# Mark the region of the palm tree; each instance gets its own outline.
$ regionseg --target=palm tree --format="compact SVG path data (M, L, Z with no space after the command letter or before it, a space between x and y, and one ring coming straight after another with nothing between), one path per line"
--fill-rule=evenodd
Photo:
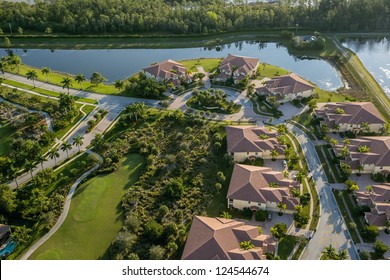
M82 90L82 85L81 85L85 80L86 82L86 79L84 75L80 73L75 76L75 80L80 86L80 90Z
M338 254L338 259L341 260L345 260L349 257L348 256L347 250L343 249L345 250L340 250Z
M302 172L298 172L296 175L296 180L300 182L302 182L303 178L304 180L305 174Z
M279 154L274 148L271 152L271 155L273 162Z
M27 70L26 76L28 80L32 80L33 82L34 88L35 86L35 79L39 78L38 77L38 75L36 71L34 70L29 70L28 72Z
M116 80L114 84L115 88L119 90L117 91L121 91L121 88L122 90L124 86L124 82L120 80Z
M46 75L46 79L48 83L49 82L48 75L50 74L51 70L47 67L43 67L41 70L42 75Z
M5 78L5 70L4 72L6 65L5 61L1 60L3 61L0 61L0 71L3 75L4 80Z
M41 164L41 170L45 169L43 167L43 162L47 161L47 159L41 154L39 154L36 159L37 163L40 164Z
M338 257L334 247L331 245L325 247L324 248L321 255L320 259L323 260L336 260Z
M26 161L25 165L26 169L30 172L31 178L32 180L33 178L33 174L32 172L35 166L34 162L32 161Z
M231 215L227 212L222 212L221 217L221 218L228 219L232 219L232 215Z
M372 185L368 185L365 189L366 189L366 191L370 193L373 192L373 186Z
M60 156L58 148L52 148L48 153L50 158L55 160L55 165L57 165L56 163L56 159Z
M343 140L343 142L344 146L349 145L350 145L350 139L347 138Z
M279 134L285 134L287 131L287 126L285 124L281 124L277 126L277 130Z
M280 202L277 204L277 208L279 209L279 215L280 215L284 214L281 212L285 212L287 208L287 205L284 203Z
M78 135L72 140L74 140L73 145L76 145L78 148L80 153L81 147L83 145L83 141L84 137L80 135Z
M61 149L62 151L66 151L67 155L68 159L69 157L69 152L68 154L69 150L73 149L72 148L72 145L67 141L63 142L61 145Z
M19 74L19 66L22 62L20 57L19 56L14 54L14 56L13 54L10 60L10 64L16 67L17 69L17 74Z
M69 89L72 85L72 82L70 78L68 77L64 78L63 79L61 82L63 88L67 88L68 90L68 95L69 93Z

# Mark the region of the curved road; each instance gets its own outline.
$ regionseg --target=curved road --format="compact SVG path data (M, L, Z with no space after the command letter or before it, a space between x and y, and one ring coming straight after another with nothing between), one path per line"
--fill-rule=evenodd
M338 207L331 190L327 184L326 177L322 169L321 163L315 150L314 145L304 132L295 126L288 124L289 130L295 134L300 144L305 155L319 194L320 198L320 216L318 229L309 243L306 249L302 254L301 259L319 259L323 247L332 244L337 250L342 249L347 249L351 259L358 259L357 253L351 240L345 223L340 214ZM143 102L147 105L152 106L158 106L159 101L144 99L110 95L105 95L75 90L70 89L70 94L81 97L95 99L99 101L99 107L108 110L108 114L91 133L85 134L86 126L89 119L92 118L92 114L81 123L79 127L69 137L70 141L78 134L84 135L84 142L83 149L88 146L96 134L104 132L127 105L137 102ZM240 94L236 92L232 91L228 94L242 105L242 109L239 113L232 115L218 115L218 119L238 121L242 120L253 121L263 121L269 118L255 114L252 107L252 103L246 98L245 92ZM184 111L187 109L185 103L191 94L187 93L174 100L168 109L178 109ZM36 82L36 87L42 88L58 92L64 91L61 87L41 82ZM32 82L23 77L11 74L7 74L8 79L15 80L32 86ZM66 216L69 206L68 206L61 216L61 220L58 226L52 229L49 233L53 234L62 223ZM44 164L46 168L54 166L54 162L50 160ZM72 187L73 191L81 180L80 178ZM67 201L70 205L70 200L73 193L69 193ZM282 123L283 118L280 120L274 120L275 124ZM24 174L24 180L27 181L27 174ZM72 153L78 152L74 147ZM64 158L65 156L63 151L60 155ZM34 248L39 247L38 243L36 243ZM23 258L28 258L27 253ZM40 241L40 245L46 240Z

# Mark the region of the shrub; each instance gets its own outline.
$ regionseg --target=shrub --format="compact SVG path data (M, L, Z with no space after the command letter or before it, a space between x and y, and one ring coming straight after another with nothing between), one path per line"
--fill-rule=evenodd
M260 210L256 212L255 215L255 220L258 221L262 221L262 222L266 221L268 212L264 210Z

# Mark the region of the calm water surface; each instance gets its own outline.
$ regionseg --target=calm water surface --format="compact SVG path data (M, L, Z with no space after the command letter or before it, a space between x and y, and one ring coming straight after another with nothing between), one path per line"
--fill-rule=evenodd
M342 82L338 73L329 63L321 60L302 60L290 55L286 48L275 43L241 42L223 45L213 49L203 48L155 49L116 49L98 50L94 49L86 50L63 50L33 49L29 50L15 49L14 52L21 56L24 64L31 65L37 67L48 67L54 70L75 74L82 73L89 78L93 72L100 72L106 77L109 82L128 77L153 63L168 59L179 60L190 59L204 57L224 57L230 54L234 54L259 58L261 62L265 62L285 68L315 83L323 89L334 90L342 86ZM0 54L5 53L4 49L0 50Z
M356 53L370 73L371 73L386 93L390 99L390 38L376 38L374 39L348 39L342 44Z

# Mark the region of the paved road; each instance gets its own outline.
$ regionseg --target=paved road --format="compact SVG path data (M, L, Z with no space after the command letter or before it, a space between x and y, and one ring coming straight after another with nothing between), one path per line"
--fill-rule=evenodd
M314 179L320 202L320 216L318 228L302 255L301 259L313 260L320 258L322 249L331 244L337 250L346 249L351 259L358 259L356 249L351 241L351 239L345 223L340 213L338 206L331 189L327 182L327 179L320 161L317 154L313 143L308 136L295 126L288 124L289 130L293 132L298 140L306 157L310 173Z
M90 114L80 122L75 130L63 140L67 140L71 143L73 143L73 139L78 135L82 135L84 137L83 144L80 148L84 151L88 145L89 146L92 140L96 135L104 132L112 123L126 106L133 103L142 102L149 106L158 106L158 100L153 100L110 95L105 95L70 89L70 94L76 96L89 98L98 100L99 104L95 110L102 109L107 110L108 113L91 132L87 133L86 132L88 125L88 121L92 119L94 114ZM55 159L48 158L43 164L44 169L53 167L57 164L65 160L79 151L79 148L74 146L67 153L59 149L59 157ZM35 83L36 87L57 92L64 92L64 88L54 85L45 83L45 82L36 81ZM32 81L24 77L14 74L6 73L5 75L7 79L16 81L33 86ZM28 171L17 178L18 185L24 183L30 180L31 176ZM39 163L32 171L33 175L34 175L41 170L41 166ZM12 188L16 188L17 186L14 180L8 184ZM28 92L35 94L34 92L30 91Z
M318 227L319 229L314 235L303 254L301 259L319 259L323 247L331 244L337 249L347 249L351 259L358 259L356 252L348 233L345 223L340 214L338 207L331 190L327 184L326 177L324 173L313 143L302 131L289 123L288 128L296 134L298 140L302 146L303 152L306 156L311 173L316 183L317 190L320 196L320 202L321 214ZM76 130L69 136L70 142L78 133L85 136L83 148L87 146L96 134L102 132L109 127L122 110L129 104L136 102L143 102L150 106L158 106L158 101L97 94L75 90L70 90L71 95L95 99L99 101L99 107L109 111L108 115L99 124L91 133L85 134L87 121L92 118L92 114L82 122ZM260 122L269 118L260 116L254 113L251 103L246 96L246 92L238 93L234 91L225 90L228 94L229 98L234 99L242 105L242 109L239 113L231 115L218 115L218 118L237 121L242 120L251 120L256 122ZM169 109L177 109L185 111L187 108L185 104L186 100L190 97L190 92L179 97L170 105ZM40 82L36 82L36 86L50 90L60 92L65 91L60 87ZM32 84L32 82L23 77L12 75L7 75L8 78L27 84ZM50 160L44 163L44 168L46 168L54 166L54 161ZM20 182L28 180L28 174L24 174L20 179L19 177ZM62 151L60 158L63 160L67 155ZM279 120L274 120L276 124L281 123L283 119ZM77 148L73 148L71 153L77 152Z

